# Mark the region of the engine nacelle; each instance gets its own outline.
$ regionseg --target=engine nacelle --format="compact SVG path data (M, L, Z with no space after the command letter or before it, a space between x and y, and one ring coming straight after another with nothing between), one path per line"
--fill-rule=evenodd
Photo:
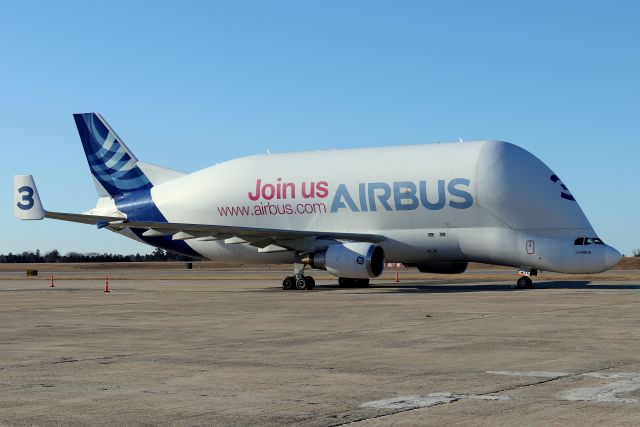
M362 279L378 277L384 270L385 257L383 248L378 245L360 242L349 242L347 243L331 245L326 249L309 255L304 261L313 268L325 270L334 276L350 278L358 278Z
M468 264L467 262L427 262L415 264L419 271L423 273L448 274L460 274L467 270Z

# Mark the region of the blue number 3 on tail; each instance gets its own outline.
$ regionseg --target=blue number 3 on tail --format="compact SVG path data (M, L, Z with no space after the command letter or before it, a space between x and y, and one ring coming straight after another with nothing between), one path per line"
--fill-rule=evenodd
M17 203L17 207L23 210L27 210L31 209L34 205L34 201L33 197L34 193L34 189L28 186L24 186L17 189L18 192L22 197L21 201Z

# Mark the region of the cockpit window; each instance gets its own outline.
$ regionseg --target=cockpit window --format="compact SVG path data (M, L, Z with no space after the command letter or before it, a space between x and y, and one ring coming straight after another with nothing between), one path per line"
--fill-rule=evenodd
M593 238L587 237L580 237L575 240L574 245L584 245L599 244L604 245L604 243L600 238L594 237Z

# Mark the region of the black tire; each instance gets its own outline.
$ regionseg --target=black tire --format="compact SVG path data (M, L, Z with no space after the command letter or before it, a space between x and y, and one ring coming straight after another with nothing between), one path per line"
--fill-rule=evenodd
M315 279L314 281L313 277L307 276L306 275L304 279L306 283L306 285L305 289L308 290L313 290L315 287Z
M283 290L289 290L293 289L294 285L294 278L290 276L288 276L283 280L282 285Z
M528 286L527 285L528 282L532 280L527 277L528 276L522 276L517 280L516 285L518 289L523 289ZM527 278L529 280L527 281Z
M296 279L295 284L296 289L299 290L303 290L306 288L307 284L304 277L299 277L301 278Z
M525 287L528 288L533 288L534 286L533 282L531 278L525 275L526 283Z

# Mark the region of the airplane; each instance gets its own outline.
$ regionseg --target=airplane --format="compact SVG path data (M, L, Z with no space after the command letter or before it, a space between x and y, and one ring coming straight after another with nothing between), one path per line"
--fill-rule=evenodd
M97 206L83 213L69 213L44 210L32 175L14 176L14 214L22 220L54 219L94 225L156 247L201 259L247 263L293 263L293 274L283 279L282 289L313 289L316 281L304 272L307 268L324 270L337 277L340 287L368 287L370 279L381 275L386 262L415 266L422 273L458 274L466 271L469 261L515 267L519 272L517 288L533 287L532 277L540 270L564 273L595 273L607 270L620 260L621 254L599 238L567 186L538 158L514 144L498 141L463 142L254 155L231 160L188 174L139 161L99 113L85 113L73 115L98 194Z

